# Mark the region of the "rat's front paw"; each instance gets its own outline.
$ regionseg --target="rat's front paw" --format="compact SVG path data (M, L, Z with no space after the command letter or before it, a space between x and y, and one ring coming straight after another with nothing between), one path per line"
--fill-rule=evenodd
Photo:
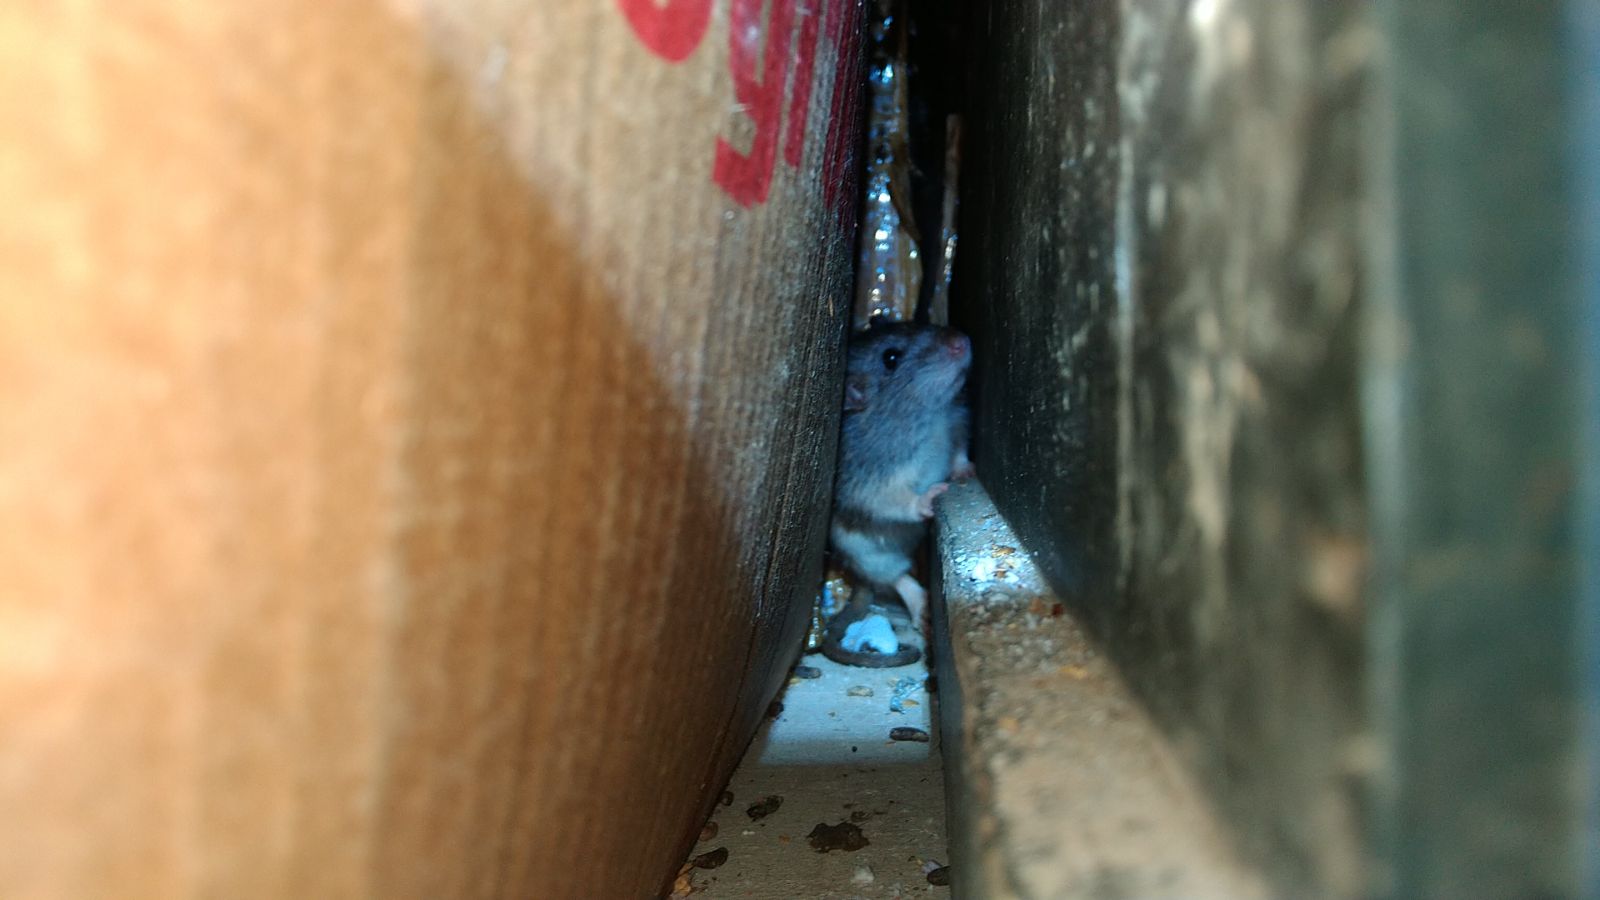
M973 477L977 474L973 462L963 457L952 463L951 480L964 481Z
M940 482L935 484L916 499L916 512L923 519L930 519L934 516L933 503L935 499L949 490L949 484L945 482Z

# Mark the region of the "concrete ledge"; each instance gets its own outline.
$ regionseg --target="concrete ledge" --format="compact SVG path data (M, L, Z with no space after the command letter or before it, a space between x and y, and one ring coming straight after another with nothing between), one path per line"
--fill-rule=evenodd
M1257 876L1239 863L1212 813L1159 732L1075 620L1051 592L984 490L974 482L953 488L941 502L936 526L935 583L934 624L955 896L993 900L1012 898L1243 900L1268 896Z

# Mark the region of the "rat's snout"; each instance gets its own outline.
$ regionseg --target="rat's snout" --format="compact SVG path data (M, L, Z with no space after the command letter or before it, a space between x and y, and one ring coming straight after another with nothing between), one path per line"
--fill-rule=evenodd
M945 351L952 358L958 360L967 358L970 354L971 347L970 340L967 336L959 332L951 331L944 337L942 342Z

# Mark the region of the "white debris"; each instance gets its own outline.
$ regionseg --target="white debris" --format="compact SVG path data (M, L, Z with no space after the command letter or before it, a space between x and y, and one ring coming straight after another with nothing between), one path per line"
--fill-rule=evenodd
M846 650L852 652L863 652L863 647L882 654L893 654L898 652L899 644L889 620L882 614L874 613L848 626L839 644Z

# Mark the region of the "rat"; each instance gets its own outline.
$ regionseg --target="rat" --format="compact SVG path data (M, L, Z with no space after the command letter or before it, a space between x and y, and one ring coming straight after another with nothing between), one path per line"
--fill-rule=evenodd
M903 666L921 656L915 647L903 647L896 655L846 651L839 643L847 626L866 616L873 595L893 592L905 604L914 626L920 628L927 610L927 590L911 575L912 555L925 534L935 499L948 490L950 480L973 475L968 453L968 415L963 395L971 360L971 342L963 333L946 327L906 323L879 324L852 337L848 348L844 407L830 536L831 548L859 583L848 607L834 617L824 633L823 653L838 662L875 667Z

